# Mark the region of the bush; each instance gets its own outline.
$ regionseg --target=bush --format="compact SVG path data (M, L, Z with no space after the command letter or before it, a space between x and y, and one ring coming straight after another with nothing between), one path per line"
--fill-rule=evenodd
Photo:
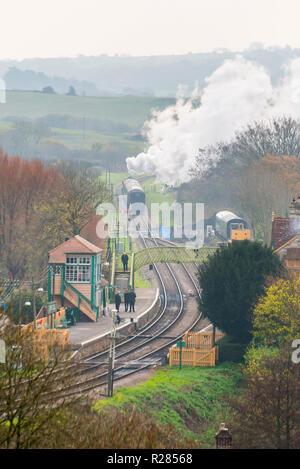
M248 345L234 342L233 338L229 336L225 336L216 343L219 347L219 363L230 361L231 362L238 363L243 362L244 356Z
M206 317L218 328L234 338L234 343L249 343L252 337L253 308L257 302L258 298L264 294L266 285L271 278L280 276L284 272L284 267L277 254L272 253L271 248L249 240L234 242L228 246L219 248L205 261L198 266L198 280L202 290L199 302L199 311Z

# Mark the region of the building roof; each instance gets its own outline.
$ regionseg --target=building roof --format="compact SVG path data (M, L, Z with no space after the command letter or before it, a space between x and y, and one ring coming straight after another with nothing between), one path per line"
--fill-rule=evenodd
M297 233L295 230L294 220L290 218L276 217L272 223L272 244L275 251L283 247L295 237Z
M287 251L287 253L285 259L290 260L300 260L300 248L289 248Z
M89 223L85 225L80 234L85 239L99 248L103 250L105 249L105 241L106 241L104 237L99 237L100 231L104 231L104 229L105 225L103 221L103 217L99 215L95 215Z
M97 254L101 252L101 249L93 244L82 237L78 235L69 239L50 251L49 252L49 263L66 263L66 254L70 254L74 253L79 254Z

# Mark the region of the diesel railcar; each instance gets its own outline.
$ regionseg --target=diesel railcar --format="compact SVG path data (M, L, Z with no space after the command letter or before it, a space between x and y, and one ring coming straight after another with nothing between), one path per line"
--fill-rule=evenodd
M250 230L246 221L230 211L225 210L218 212L215 216L215 226L216 234L222 239L230 243L233 240L242 240L251 238L251 234Z

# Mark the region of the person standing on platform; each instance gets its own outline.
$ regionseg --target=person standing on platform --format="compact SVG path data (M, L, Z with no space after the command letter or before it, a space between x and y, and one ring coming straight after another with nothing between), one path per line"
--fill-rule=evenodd
M130 312L135 312L135 305L136 295L134 291L135 290L132 290L129 295L130 295L130 301L129 299L130 307Z
M119 309L121 302L121 297L118 291L115 295L115 303L116 309L119 313Z
M124 253L121 258L123 264L124 272L128 270L128 255L125 253Z
M125 312L129 311L128 310L128 309L130 302L130 294L128 290L126 290L124 294L124 300L125 308Z

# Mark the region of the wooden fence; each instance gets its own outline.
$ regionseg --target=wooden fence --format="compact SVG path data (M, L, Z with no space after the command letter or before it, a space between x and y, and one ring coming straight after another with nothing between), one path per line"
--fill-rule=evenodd
M62 347L64 349L69 343L69 330L67 329L62 330L52 329L38 329L34 331L37 342L41 342L45 343L49 347L58 345Z
M38 318L36 321L36 329L40 330L49 329L53 329L60 328L62 324L66 319L65 310L62 306L59 310L44 317ZM25 326L24 325L24 329L35 326L33 321Z
M192 367L201 366L215 366L216 358L216 346L208 350L203 350L188 348L182 348L181 355L181 365L184 366L194 366ZM180 347L172 347L169 351L169 366L180 366Z
M34 339L35 345L37 349L42 351L42 354L50 347L59 345L63 350L69 343L69 330L60 328L65 320L65 308L61 308L59 310L42 318L36 319L36 328L34 328L34 321L30 323L23 327L24 332L29 329L34 335Z
M219 354L218 351L218 346L214 345L213 340L213 331L207 332L186 332L182 340L186 344L180 351L180 347L171 347L169 350L169 366L177 366L181 364L183 366L215 366ZM215 342L218 340L225 335L220 331L216 329L215 338Z
M214 332L211 331L207 332L186 332L183 338L183 342L184 341L186 345L184 346L187 348L204 349L209 349L213 347L214 346L213 341L213 333ZM215 334L215 340L216 342L225 335L222 332L217 330Z

